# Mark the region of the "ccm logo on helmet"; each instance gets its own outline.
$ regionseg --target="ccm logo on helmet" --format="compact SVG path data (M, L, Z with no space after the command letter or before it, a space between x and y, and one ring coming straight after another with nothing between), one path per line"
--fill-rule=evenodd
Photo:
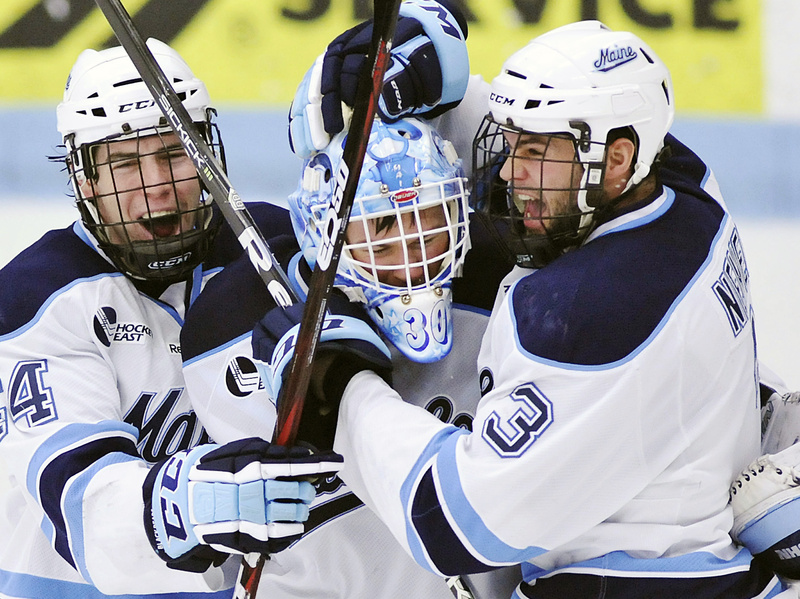
M495 93L490 93L490 101L503 105L513 105L516 99L506 97Z
M119 106L119 113L123 113L130 112L134 110L139 110L151 107L155 105L155 101L152 99L147 100L143 100L135 102L123 104Z
M161 261L155 261L148 264L148 268L155 270L170 268L178 265L187 261L191 258L192 254L190 251L185 254Z

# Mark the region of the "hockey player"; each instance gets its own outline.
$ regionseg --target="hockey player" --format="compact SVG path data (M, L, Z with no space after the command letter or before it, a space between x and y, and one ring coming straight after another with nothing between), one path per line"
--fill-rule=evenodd
M434 573L447 574L482 571L502 564L521 563L525 580L516 592L522 597L666 597L678 593L694 597L789 597L793 592L731 541L727 484L759 451L758 373L746 264L738 233L705 164L668 134L674 111L669 71L650 48L633 34L611 31L596 21L556 28L511 56L492 85L487 116L475 139L476 177L472 205L492 219L519 267L506 279L508 293L500 294L478 355L483 397L470 433L447 425L405 401L369 371L354 375L341 398L335 448L346 456L342 479L384 520L408 553ZM339 107L324 97L341 91L324 58L317 65L327 88L309 92L301 86L292 109L294 148L303 154L337 129L327 126ZM424 94L402 95L403 79L395 72L395 97L409 98L405 109L425 111ZM348 49L333 43L340 65ZM435 3L417 0L424 10L436 11ZM390 101L380 105L391 116ZM355 39L344 33L345 47ZM408 60L399 69L415 68Z
M409 119L390 124L374 122L335 284L340 292L330 300L338 317L323 328L320 360L324 360L328 337L334 335L338 343L359 343L367 313L391 349L394 384L409 401L447 423L469 428L480 395L475 360L495 291L507 270L493 241L479 221L472 221L468 237L468 209L461 163L449 142L423 121ZM240 258L212 279L189 313L181 336L187 386L194 408L214 439L226 442L255 435L271 436L277 418L273 398L279 394L283 363L276 359L274 370L265 370L261 386L253 361L270 360L274 346L260 328L274 326L274 321L294 323L273 301L250 265ZM392 538L388 530L337 477L319 485L304 537L266 562L258 591L266 597L396 599L403 597L450 598L452 593L443 579L418 567ZM323 242L321 233L329 211L335 210L334 176L341 164L345 133L338 134L327 148L306 160L297 190L288 198L296 238L270 240L270 245L282 256L289 275L302 295ZM307 401L297 438L323 448L331 444L336 419L327 418L312 399ZM468 584L478 598L507 597L519 580L518 567L470 578ZM328 386L346 378L342 369L334 366ZM378 352L376 361L386 367L384 356ZM234 311L229 298L237 298Z
M121 47L81 53L71 71L56 120L66 147L66 165L81 218L71 227L50 232L0 270L0 453L11 474L11 488L0 512L0 596L46 599L57 597L230 597L239 561L232 553L278 551L300 535L314 492L313 484L296 476L334 473L340 464L336 456L279 448L256 438L222 446L210 443L184 392L179 336L185 313L210 276L243 252L202 188L196 170ZM147 43L206 139L223 157L206 88L172 48L152 39ZM285 210L265 205L254 209L253 216L267 235L291 230Z

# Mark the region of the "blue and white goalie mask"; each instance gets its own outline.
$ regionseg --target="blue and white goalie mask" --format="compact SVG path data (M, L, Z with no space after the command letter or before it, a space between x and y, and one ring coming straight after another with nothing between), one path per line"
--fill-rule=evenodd
M459 275L469 246L467 193L461 163L451 143L423 121L410 118L389 124L376 120L372 129L335 282L352 300L364 303L371 318L386 337L410 360L426 363L436 361L447 355L452 347L451 288L453 278ZM326 222L329 211L334 210L335 185L346 138L345 131L335 137L326 149L306 160L300 185L288 199L294 228L306 261L314 267L328 229Z

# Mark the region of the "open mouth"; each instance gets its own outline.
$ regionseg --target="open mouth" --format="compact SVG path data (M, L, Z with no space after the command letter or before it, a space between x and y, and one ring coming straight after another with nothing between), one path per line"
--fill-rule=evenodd
M514 202L518 209L522 213L523 219L523 224L527 230L537 232L545 232L544 224L542 220L545 215L545 206L544 202L531 196L519 194L514 197Z
M180 234L181 215L176 212L153 212L149 217L145 216L137 221L140 224L151 234L153 238L161 238L174 236Z

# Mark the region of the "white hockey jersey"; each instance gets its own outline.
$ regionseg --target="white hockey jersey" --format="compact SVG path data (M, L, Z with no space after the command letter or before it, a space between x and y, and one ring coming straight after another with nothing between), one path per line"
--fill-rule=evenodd
M759 453L758 377L748 271L739 235L704 164L672 137L673 156L654 195L603 223L579 250L565 254L540 271L514 270L507 294L499 298L478 356L483 396L470 432L447 425L406 403L373 373L359 373L347 388L340 413L335 447L346 459L340 476L381 518L416 561L436 573L473 572L498 564L521 563L525 580L514 597L630 599L684 596L744 598L790 596L776 577L752 564L748 550L735 546L728 535L733 517L727 503L730 480Z
M186 308L197 295L203 283L242 251L230 230L224 225L205 264L197 268L192 284L176 283L154 297L140 290L104 258L80 222L69 228L50 232L0 271L0 454L10 473L11 490L0 505L0 596L34 599L160 596L164 598L231 597L236 570L213 569L203 576L168 569L150 546L144 530L142 483L151 464L209 439L191 408L185 389L179 336ZM278 232L291 230L287 212L273 205L251 206L251 213L264 231Z
M376 516L337 477L318 483L318 494L311 507L304 537L266 562L258 592L265 597L368 599L451 599L453 595L442 577L424 570L407 555ZM271 307L271 300L250 265L239 259L212 280L188 315L182 338L187 388L197 414L215 441L226 442L249 436L272 437L276 416L275 407L261 384L252 361L251 330L256 321ZM488 307L506 268L491 251L491 242L473 227L473 250L468 254L463 277L454 287L454 300L474 305L458 304L453 311L455 349L444 359L431 364L413 363L393 349L394 384L408 401L452 425L469 428L480 396L476 366L478 348L488 319ZM506 598L522 577L517 567L468 578L477 599ZM302 263L294 259L287 271L300 289L304 285L296 271ZM280 241L269 240L277 255L282 253ZM296 251L294 238L286 243ZM486 260L495 267L487 272ZM381 424L391 428L390 419Z

